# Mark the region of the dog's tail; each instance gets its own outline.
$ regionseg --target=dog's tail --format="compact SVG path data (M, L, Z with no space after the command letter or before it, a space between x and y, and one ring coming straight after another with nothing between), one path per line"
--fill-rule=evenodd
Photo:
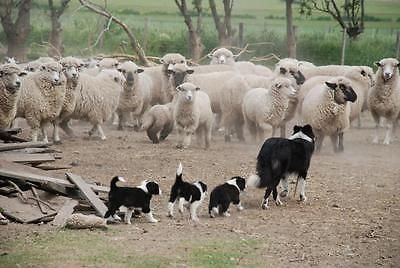
M116 182L117 183L119 181L126 182L124 178L120 176L114 176L111 181L110 186L110 190L113 190L117 188Z
M180 161L177 169L176 172L176 182L178 182L178 183L183 181L182 178L183 168L181 163Z
M246 181L246 188L249 187L257 188L260 187L261 183L261 179L258 175L254 174L253 174L251 175L250 175Z

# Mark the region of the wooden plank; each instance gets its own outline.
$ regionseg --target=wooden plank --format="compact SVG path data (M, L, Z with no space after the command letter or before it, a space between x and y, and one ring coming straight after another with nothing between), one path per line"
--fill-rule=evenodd
M64 226L67 219L74 211L74 207L76 207L79 203L78 201L73 199L68 199L58 212L53 221L51 224L58 227L62 227Z
M45 153L37 154L17 153L0 153L0 159L1 159L16 163L31 164L38 164L46 162L52 162L56 159L54 155L52 154Z
M34 206L30 204L23 203L19 198L10 198L0 195L0 206L2 209L2 213L18 222L23 223L27 223L39 220L45 216L49 216L43 214L38 207Z
M7 161L0 159L0 176L12 179L17 179L25 181L37 182L45 186L49 186L49 188L53 188L61 193L68 195L68 189L76 189L76 186L64 179L55 178L50 176L45 172L39 169ZM96 192L103 192L107 193L109 191L109 187L90 184L90 187Z
M41 165L37 165L34 167L42 170L55 170L66 169L70 169L73 167L70 165L55 165L39 164Z
M80 176L70 173L66 173L67 178L77 186L81 191L83 195L91 204L97 212L99 216L104 217L105 214L107 210L106 206L93 191L90 187L90 185L85 182Z
M39 153L62 153L62 151L51 148L25 148L21 149L17 149L9 151L4 151L0 153L4 154L13 153L17 153L17 152L30 154Z
M17 149L29 148L36 147L46 147L50 145L51 145L51 143L43 142L23 142L21 143L8 143L0 144L0 151L7 151Z

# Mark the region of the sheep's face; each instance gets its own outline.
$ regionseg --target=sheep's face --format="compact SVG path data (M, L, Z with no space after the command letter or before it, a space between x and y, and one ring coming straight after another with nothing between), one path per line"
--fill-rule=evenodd
M398 73L398 68L400 65L400 64L398 60L393 58L385 58L380 61L375 63L378 67L381 72L382 77L384 81L387 81L391 79L395 73Z
M189 67L185 64L177 64L173 66L171 67L173 68L168 69L168 75L169 75L174 87L176 87L184 82L188 74L192 74L194 71L193 69L189 69Z
M57 86L62 84L63 80L61 78L62 67L61 64L53 62L53 63L42 64L40 68L41 71L46 74L46 79L52 84Z
M104 58L97 63L97 67L99 67L101 69L115 69L117 68L119 64L118 60L117 60L113 58Z
M20 75L21 76L26 75L26 72L22 72L17 66L11 66L11 64L6 64L0 67L0 79L5 86L6 89L9 93L14 94L17 92L21 85Z
M301 71L297 68L294 68L281 66L280 68L279 66L279 73L285 76L292 76L295 80L297 85L301 85L305 82L305 78Z
M67 79L73 81L77 81L79 77L79 72L77 67L73 65L63 65L63 71Z
M273 87L277 89L282 94L292 98L296 98L297 94L297 90L293 87L291 82L289 79L285 78L276 78L274 81Z
M185 57L178 53L168 53L161 58L160 61L163 65L162 68L162 72L163 72L165 76L169 76L170 72L170 70L174 70L173 69L176 64L181 64L187 66Z
M337 79L339 80L333 82L327 81L325 83L331 91L332 89L333 91L333 97L335 102L339 104L344 104L348 101L354 102L357 100L357 96L351 85L350 81L346 79Z
M233 53L229 50L225 48L219 48L212 53L208 54L208 57L212 59L211 60L210 64L226 64L231 65L229 64L234 64L235 61Z
M196 90L197 92L200 88L191 83L184 83L175 88L181 96L185 99L186 102L194 102L196 94Z

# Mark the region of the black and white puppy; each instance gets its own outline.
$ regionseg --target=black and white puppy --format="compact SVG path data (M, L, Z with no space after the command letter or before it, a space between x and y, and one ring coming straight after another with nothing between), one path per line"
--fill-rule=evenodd
M277 192L277 187L282 179L282 185L284 189L281 195L284 196L288 194L288 183L287 179L290 174L296 174L298 183L300 188L300 201L306 201L305 190L305 182L311 159L314 149L314 134L311 125L294 126L292 136L288 138L270 138L265 141L260 150L257 159L257 164L256 169L257 175L251 175L248 180L247 185L259 188L266 188L264 199L261 207L265 209L268 207L268 199L272 191L276 205L282 205Z
M141 210L145 215L148 221L152 223L159 222L153 216L150 207L150 202L153 195L161 195L161 190L157 182L145 180L137 187L119 187L115 184L119 181L125 182L124 178L116 176L111 179L109 196L108 209L104 217L107 218L114 215L121 205L128 207L126 212L124 222L131 225L131 219L133 210Z
M172 185L170 195L168 206L168 216L173 217L174 204L178 201L179 212L183 214L184 206L188 208L190 212L190 218L195 221L199 221L197 214L198 207L200 206L204 199L207 193L207 186L204 182L199 181L192 183L187 182L183 181L182 176L183 168L180 162L176 172L176 179L174 184Z
M216 215L220 215L229 216L228 209L231 202L236 205L238 210L243 210L240 200L240 192L245 190L246 185L246 181L243 177L235 176L223 184L216 186L212 191L210 195L209 210L210 217L214 218Z

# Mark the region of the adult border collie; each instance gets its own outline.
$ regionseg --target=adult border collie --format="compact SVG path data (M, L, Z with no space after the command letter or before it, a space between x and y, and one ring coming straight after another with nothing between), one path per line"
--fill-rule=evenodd
M199 181L192 183L187 182L183 181L182 176L183 168L181 163L179 163L176 173L176 179L174 184L172 185L170 195L168 206L168 216L173 217L174 204L178 201L179 212L183 214L184 206L188 207L190 211L190 218L195 221L198 221L197 210L203 201L207 193L207 186L204 182Z
M243 210L240 200L240 192L245 190L246 185L246 181L243 177L235 176L230 179L223 184L216 186L212 191L210 195L209 210L210 217L214 218L217 214L218 215L230 216L228 209L231 202L236 205L238 210Z
M265 209L268 207L268 199L272 191L276 205L282 205L277 192L277 187L281 179L284 190L281 195L286 195L288 191L288 186L287 177L291 174L297 174L297 181L300 186L300 201L306 201L305 190L305 182L311 159L314 149L314 134L311 125L299 126L295 125L293 129L293 135L287 139L285 138L270 138L265 141L261 148L257 158L256 175L251 175L248 180L248 185L260 188L266 188L264 199L261 207Z
M137 187L119 187L115 184L119 181L125 182L124 177L116 176L112 178L110 185L109 199L108 206L108 210L103 218L107 218L114 215L121 205L128 207L126 212L124 222L131 225L131 219L133 210L141 210L145 215L148 221L152 223L158 222L158 220L154 219L150 208L150 202L153 195L161 195L161 190L157 182L145 180Z

